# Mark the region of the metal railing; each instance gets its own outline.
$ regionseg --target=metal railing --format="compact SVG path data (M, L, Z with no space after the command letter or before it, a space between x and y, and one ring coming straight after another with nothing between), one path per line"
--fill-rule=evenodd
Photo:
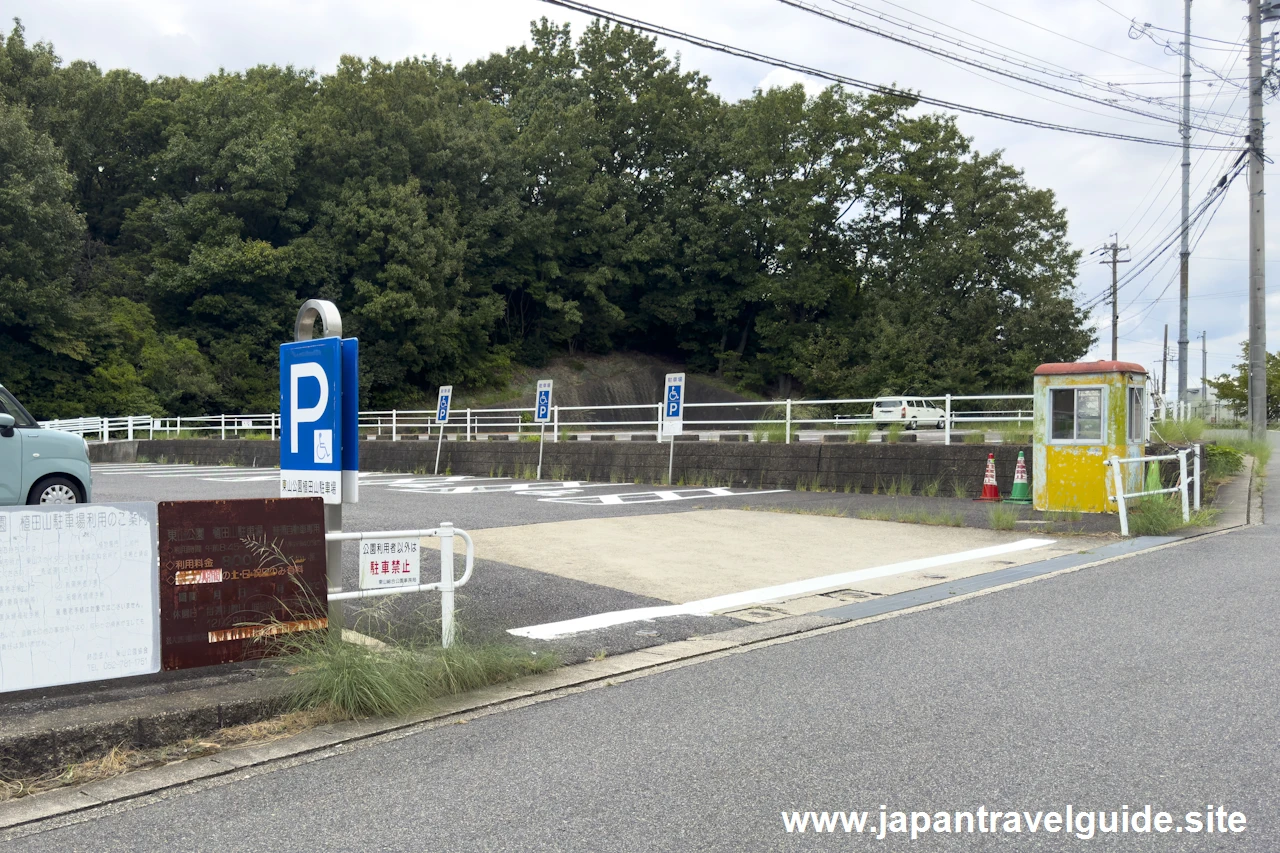
M1104 462L1114 476L1114 494L1108 496L1109 500L1117 503L1122 535L1129 536L1127 500L1164 494L1180 493L1183 519L1184 523L1189 523L1191 503L1188 474L1188 456L1194 456L1194 509L1200 510L1201 475L1201 462L1200 447L1197 445L1169 455L1122 458L1113 456ZM1158 463L1173 460L1179 461L1179 482L1171 487L1125 493L1123 466L1147 463Z
M877 398L836 398L832 399L719 402L686 402L684 425L688 432L757 431L780 427L784 442L797 441L802 430L818 438L822 431L877 424L871 408ZM471 441L497 434L505 437L540 434L542 426L533 422L534 407L472 408L453 410L446 426L438 423L435 410L372 410L360 412L358 422L362 437L404 440L451 434L460 440ZM238 439L254 435L275 439L281 430L279 413L163 417L141 416L101 418L92 417L41 422L44 427L68 431L103 442L120 439L180 437L190 435ZM947 395L932 397L912 397L932 404L939 410L945 444L952 444L952 431L1011 421L1029 428L1033 415L1029 404L1033 395L1019 395ZM553 406L549 439L558 441L563 430L613 432L658 431L661 421L662 403L589 406ZM1014 401L1013 408L986 408ZM933 422L916 425L935 426Z
M456 637L455 620L455 590L465 585L470 579L474 570L474 542L467 532L445 522L437 528L417 530L362 532L343 532L325 533L326 542L339 542L371 540L416 539L435 537L440 538L440 582L407 584L364 589L329 591L327 601L332 602L438 590L441 594L441 630L442 646L447 648L452 645ZM466 543L465 568L461 579L454 578L454 552L453 539L456 535L462 537Z

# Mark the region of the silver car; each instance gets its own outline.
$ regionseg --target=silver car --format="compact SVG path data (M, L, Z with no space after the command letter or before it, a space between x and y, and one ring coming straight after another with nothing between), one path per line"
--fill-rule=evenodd
M8 390L0 384L0 505L85 503L91 499L91 475L87 444L84 439L71 433L43 428Z

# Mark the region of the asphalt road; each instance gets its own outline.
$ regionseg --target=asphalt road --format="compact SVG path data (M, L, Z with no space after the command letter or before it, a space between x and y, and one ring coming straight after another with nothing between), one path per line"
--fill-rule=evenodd
M1280 596L1274 556L1280 544L1280 528L1270 525L1209 537L929 610L753 650L360 749L341 755L106 812L9 843L14 851L262 850L648 851L845 850L1104 850L1273 851L1280 848L1276 687L1280 680ZM882 803L891 811L1009 811L1152 810L1170 812L1184 832L1107 834L1028 832L873 837ZM786 833L783 811L870 811L868 833ZM1183 815L1211 805L1246 816L1244 832L1193 833Z

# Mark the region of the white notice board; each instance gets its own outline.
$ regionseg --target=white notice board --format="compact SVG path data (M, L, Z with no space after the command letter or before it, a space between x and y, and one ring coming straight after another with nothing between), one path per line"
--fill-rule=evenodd
M361 590L420 584L420 539L415 538L371 539L361 539L359 552L360 586Z
M158 672L160 665L156 504L152 501L108 504L30 506L0 509L0 693Z

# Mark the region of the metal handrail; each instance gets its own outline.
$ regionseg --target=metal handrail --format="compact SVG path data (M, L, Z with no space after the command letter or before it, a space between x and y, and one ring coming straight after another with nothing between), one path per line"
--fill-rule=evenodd
M466 532L445 521L439 528L412 530L356 532L334 532L325 534L325 542L343 542L370 539L406 539L432 537L441 538L441 581L433 583L410 584L372 589L341 590L328 592L328 602L353 600L419 592L441 591L442 616L442 646L451 647L455 638L454 617L454 591L468 582L473 575L475 550L473 538ZM466 543L465 566L462 578L454 579L453 536L461 536Z
M1109 467L1114 475L1115 495L1108 495L1108 500L1117 503L1122 535L1129 536L1127 499L1174 493L1181 493L1183 522L1190 523L1190 508L1187 458L1194 453L1191 447L1172 454L1123 458L1113 456L1104 461L1104 466ZM1173 487L1125 493L1124 487L1123 465L1129 465L1174 460L1179 461L1180 473L1178 484ZM1201 470L1200 446L1196 444L1194 451L1195 510L1200 510Z

